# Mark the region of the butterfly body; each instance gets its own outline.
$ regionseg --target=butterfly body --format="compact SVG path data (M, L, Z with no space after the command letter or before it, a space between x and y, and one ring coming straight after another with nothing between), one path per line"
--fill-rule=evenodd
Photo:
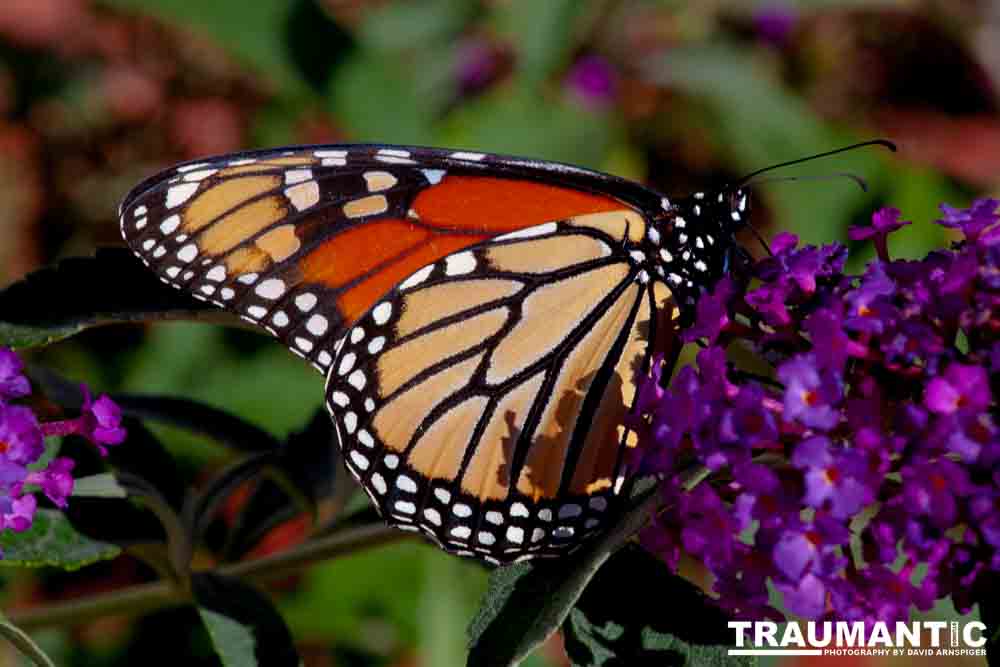
M678 345L676 330L690 318L698 296L724 272L733 234L743 224L747 196L739 190L696 194L674 203L640 184L567 165L461 151L370 145L300 147L229 155L179 166L145 181L127 196L120 212L123 234L134 251L166 282L262 326L326 375L326 402L339 436L346 464L390 524L423 532L448 550L496 563L566 552L609 524L628 477L626 453L637 441L622 423L634 399L636 374L649 373L652 351Z

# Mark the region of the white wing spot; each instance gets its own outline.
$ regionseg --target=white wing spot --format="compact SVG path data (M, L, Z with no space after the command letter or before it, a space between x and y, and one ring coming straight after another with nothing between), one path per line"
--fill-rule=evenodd
M322 350L318 355L317 359L320 364L325 367L329 366L332 361L331 355L326 350Z
M399 459L398 455L393 454L389 454L384 457L384 462L386 466L390 469L395 469L399 463Z
M314 293L304 293L299 295L295 299L295 305L303 312L308 312L315 306L318 300Z
M341 407L346 407L349 403L349 397L344 392L336 391L331 394L331 398L334 403Z
M352 344L356 344L361 341L364 337L365 333L363 328L359 327L356 327L352 329L350 336L350 341Z
M290 320L287 314L283 311L278 310L272 317L272 321L276 326L280 327L284 327L288 325Z
M370 464L369 460L366 457L356 450L352 450L350 454L351 459L359 469L363 470L367 470Z
M506 240L531 238L556 232L558 227L556 222L551 222L547 223L530 227L503 235L495 238L494 241L502 241Z
M285 283L281 279L271 278L260 283L255 289L256 294L263 298L274 300L279 298L285 293Z
M366 376L362 370L358 369L353 372L348 378L348 382L359 391L363 390L366 384Z
M249 273L241 275L237 278L238 282L248 285L252 285L260 276L256 273Z
M426 508L423 513L426 519L436 526L440 526L442 523L442 519L440 513L436 509L430 508Z
M450 534L455 537L461 539L467 539L471 534L471 529L467 526L457 526L451 529Z
M464 274L472 272L476 266L475 256L469 250L446 257L446 274L450 276Z
M451 494L448 490L441 488L435 488L434 493L435 497L441 502L445 504L449 503L451 499Z
M368 346L368 350L370 354L376 354L380 352L383 348L386 341L385 337L380 336L370 341Z
M357 415L353 412L348 412L343 416L343 421L345 428L349 434L353 434L357 427Z
M200 184L196 183L182 183L168 189L165 204L166 208L171 209L185 202L196 192Z
M184 176L183 180L187 182L198 182L207 178L219 171L216 169L206 169L188 173Z
M400 284L400 289L408 289L420 284L426 280L433 271L434 266L433 264L424 267L416 272L414 273Z
M510 526L506 533L506 537L509 542L517 544L521 544L523 542L524 534L523 528L515 526Z
M366 430L363 429L358 432L357 439L365 446L369 448L374 448L375 444L374 440L371 434Z
M495 525L502 525L504 517L500 512L494 511L488 511L485 515L486 521Z
M511 506L510 513L511 517L525 517L525 518L530 516L529 511L523 503L517 502Z
M446 173L445 170L429 169L423 169L422 172L427 180L431 184L436 184L440 183Z
M472 510L470 506L462 503L456 503L452 508L453 513L457 516L464 518L471 516Z
M338 374L342 376L349 372L352 369L356 359L355 353L351 352L344 355L338 369Z
M191 243L180 249L177 253L178 258L186 263L193 261L197 255L198 249L195 244Z
M300 337L296 337L294 341L297 347L303 351L309 353L313 348L313 343L307 339Z
M411 493L417 493L418 488L414 480L405 475L400 475L396 481L396 486L402 490Z
M226 276L226 271L224 265L217 265L210 270L206 275L206 279L216 282L221 282L225 280Z
M377 306L375 308L372 313L373 319L375 323L381 325L387 322L392 312L392 304L387 301L381 303Z
M327 318L322 315L317 314L310 317L306 324L306 327L309 332L315 336L319 337L325 334L328 329L329 325Z
M495 536L491 533L485 531L481 531L478 535L478 541L483 544L487 545L491 545L495 543Z
M449 157L454 159L474 161L482 161L486 156L486 154L482 153L458 151L451 153Z
M372 475L371 481L376 490L380 495L384 495L387 491L387 485L383 477L378 473Z
M311 169L306 168L304 169L293 169L285 172L285 185L293 185L311 180L313 176Z
M160 226L161 232L166 235L171 234L179 227L181 221L179 215L174 214L163 220Z

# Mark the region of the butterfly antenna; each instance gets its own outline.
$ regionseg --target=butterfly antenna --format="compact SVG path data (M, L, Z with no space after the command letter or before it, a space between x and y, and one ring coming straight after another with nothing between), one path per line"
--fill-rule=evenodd
M744 185L752 178L760 174L777 169L814 160L865 147L877 145L885 147L894 152L898 149L893 142L883 139L876 139L850 145L836 149L776 164L754 171L740 179L737 183L738 187Z
M828 174L797 176L776 176L764 178L753 182L744 183L745 186L756 185L780 182L805 181L830 180L837 178L846 178L852 180L864 192L868 192L868 186L866 181L859 176L850 172L838 172L836 173Z

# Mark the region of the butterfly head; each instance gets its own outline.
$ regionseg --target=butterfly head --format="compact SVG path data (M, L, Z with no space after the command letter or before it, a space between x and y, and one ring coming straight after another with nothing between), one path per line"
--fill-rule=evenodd
M662 247L659 254L665 279L683 303L692 307L702 292L709 288L729 270L731 256L739 247L735 239L736 233L749 223L749 196L746 189L738 186L714 191L697 192L675 202L665 202L666 215L660 226L663 233Z

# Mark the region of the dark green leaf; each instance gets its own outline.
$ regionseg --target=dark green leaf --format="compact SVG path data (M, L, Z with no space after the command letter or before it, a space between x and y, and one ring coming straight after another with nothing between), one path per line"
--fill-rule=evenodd
M779 162L838 147L867 137L846 136L824 123L806 104L766 70L737 50L724 47L671 48L668 54L648 60L643 69L650 80L689 93L706 105L705 130L714 134L719 145L725 147L736 175ZM776 228L794 232L810 243L828 242L832 238L842 238L847 231L839 227L854 212L873 205L873 198L845 179L841 182L814 187L804 184L794 187L770 187L762 191L777 213ZM791 173L834 173L845 169L860 174L877 190L887 175L883 154L876 147L825 160L819 165Z
M95 257L66 259L55 266L35 272L0 292L0 345L18 348L46 345L71 336L89 328L105 324L157 320L221 320L220 310L167 287L125 248L98 249Z
M229 538L228 555L235 558L251 548L274 527L288 520L332 494L338 469L339 449L332 423L325 409L319 408L303 430L292 433L281 447L273 468L283 478L263 479L241 512Z
M268 598L247 584L211 573L197 573L192 578L192 591L200 614L223 664L227 667L252 667L259 665L270 667L298 666L299 659L290 634L283 620Z
M317 92L323 91L336 65L346 57L355 47L352 35L335 23L328 14L323 11L319 3L312 0L295 0L289 3L291 7L285 28L286 34L284 42L290 58L303 78Z
M245 483L257 477L265 467L273 463L276 458L276 452L264 452L251 455L227 467L213 478L209 484L203 489L194 502L189 505L189 509L186 513L186 521L190 526L195 539L200 539L208 525L215 517L217 512L229 498L231 494Z
M55 667L55 663L49 658L37 643L35 643L29 635L9 622L0 613L0 636L7 640L17 648L20 653L32 660L32 662L40 667Z
M588 4L574 0L513 0L500 4L496 18L498 30L510 43L518 45L518 68L524 80L530 84L537 84L543 81L566 63L573 48L573 34L581 15L586 11Z
M359 38L367 48L385 51L407 51L443 43L449 43L475 10L475 4L462 0L420 0L407 2L392 2L373 10L362 25Z
M628 545L613 555L590 582L563 626L567 652L576 667L668 666L755 665L753 657L729 657L727 652L734 642L734 635L727 625L730 619L693 584L670 573L662 562L635 545ZM644 604L635 604L636 595L641 595Z
M560 627L591 579L610 556L628 540L646 521L651 510L659 501L658 495L645 492L640 499L619 521L609 533L570 555L558 559L530 561L496 569L491 575L490 586L479 613L470 626L471 648L468 663L469 667L502 667L516 665L540 645Z
M192 3L188 0L104 0L114 6L138 11L164 19L178 25L197 30L223 47L231 54L255 68L285 93L296 92L304 88L286 44L284 31L275 28L285 25L289 22L293 4L284 0L256 0L252 3L241 0L214 0L210 2Z
M98 561L114 558L121 552L116 545L91 539L77 532L67 518L60 511L43 509L37 511L32 526L25 532L17 533L8 530L0 532L0 548L3 552L0 566L15 567L37 567L50 566L73 570Z

